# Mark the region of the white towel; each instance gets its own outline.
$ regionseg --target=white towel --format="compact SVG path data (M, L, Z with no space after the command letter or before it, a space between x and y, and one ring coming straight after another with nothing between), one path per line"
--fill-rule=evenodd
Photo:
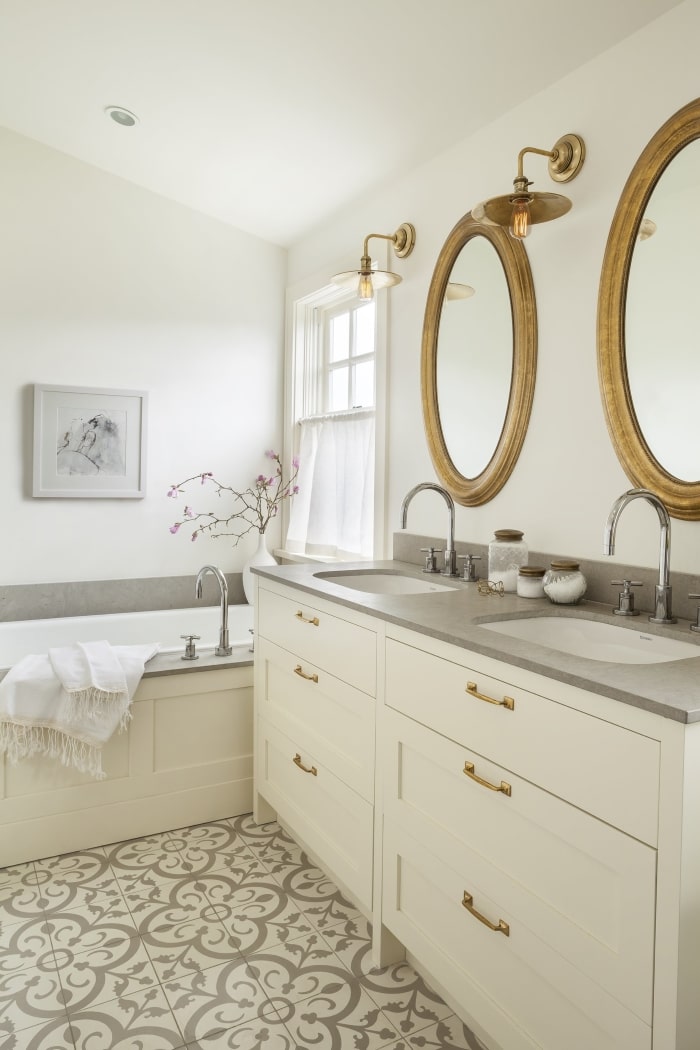
M94 718L103 704L116 705L121 709L127 710L129 701L125 673L111 645L105 641L97 641L58 648L49 648L48 655L51 665L69 699L69 717Z
M6 752L11 762L36 754L45 754L101 780L105 775L102 769L101 752L103 746L116 729L125 727L130 717L129 706L143 673L145 664L158 650L158 644L109 647L125 683L125 690L102 689L103 684L116 684L117 675L111 658L105 667L98 660L93 670L98 682L70 692L65 689L49 655L29 655L12 667L0 684L0 753ZM62 651L56 659L69 685L86 682L83 665L79 678L75 671L86 660L86 645L71 659ZM75 701L82 694L90 694L92 702ZM103 662L106 654L101 650Z

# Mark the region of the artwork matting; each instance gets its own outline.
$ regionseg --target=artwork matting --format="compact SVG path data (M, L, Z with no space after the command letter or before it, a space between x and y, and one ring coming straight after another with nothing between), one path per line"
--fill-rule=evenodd
M33 497L62 498L143 498L145 493L147 393L142 391L34 384L34 401Z

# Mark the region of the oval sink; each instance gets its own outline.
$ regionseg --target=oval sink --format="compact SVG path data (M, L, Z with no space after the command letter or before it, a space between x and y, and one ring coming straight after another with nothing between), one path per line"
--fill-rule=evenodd
M411 595L454 590L454 588L435 582L428 576L424 579L392 571L346 570L315 572L316 578L366 593L389 595Z
M519 618L479 624L483 629L541 645L572 655L605 662L637 664L663 662L700 657L700 645L603 622L582 618L549 616L532 618Z

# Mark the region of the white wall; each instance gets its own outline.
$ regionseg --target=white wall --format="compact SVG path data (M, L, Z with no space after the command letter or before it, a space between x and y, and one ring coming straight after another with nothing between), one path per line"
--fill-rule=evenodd
M179 506L165 496L170 485L196 472L209 469L227 483L245 488L265 466L264 449L281 445L283 311L286 252L11 132L0 130L0 450L1 501L0 584L9 584L189 574L208 561L235 572L256 544L252 535L235 550L228 540L190 542L189 534L173 536L167 531ZM142 389L149 392L147 498L140 500L32 499L31 495L32 387L34 383ZM190 503L203 508L196 491Z
M389 443L387 496L389 536L398 526L400 499L416 482L436 479L421 426L420 347L423 313L432 271L442 244L458 218L483 198L510 191L519 150L526 145L548 148L565 132L578 132L586 141L587 159L578 179L562 190L573 199L573 210L562 219L534 229L527 243L537 296L539 343L537 382L531 423L519 461L503 492L481 508L458 508L457 538L486 543L496 528L522 528L531 549L600 559L604 522L613 500L630 486L609 441L598 386L596 356L596 318L598 285L608 230L621 190L637 158L657 128L679 108L698 95L697 42L700 37L700 4L691 0L673 11L437 158L356 205L290 250L289 283L300 282L311 274L336 272L338 259L355 263L363 238L371 229L389 233L405 220L417 227L417 245L410 259L395 261L404 283L391 290ZM655 512L639 500L626 510L618 531L616 563L654 566L658 557L658 526ZM672 522L672 568L700 573L700 523ZM427 494L412 503L408 529L439 535L446 529L446 515L441 501ZM547 177L545 159L531 157L525 168L536 189L555 192L557 188Z

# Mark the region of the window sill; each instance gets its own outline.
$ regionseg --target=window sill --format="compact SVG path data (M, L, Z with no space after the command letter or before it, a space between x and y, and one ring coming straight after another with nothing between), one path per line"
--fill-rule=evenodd
M343 557L303 554L289 551L280 548L273 550L272 554L283 563L307 563L330 564L339 564L367 560L358 555Z

